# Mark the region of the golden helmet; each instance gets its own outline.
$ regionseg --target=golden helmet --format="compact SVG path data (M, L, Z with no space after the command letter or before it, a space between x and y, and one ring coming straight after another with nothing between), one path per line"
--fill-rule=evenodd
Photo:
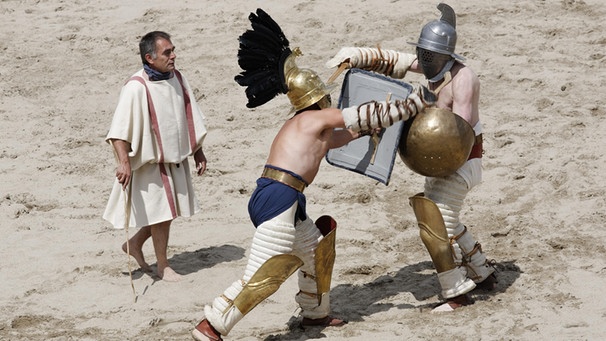
M314 70L298 68L295 62L295 58L301 54L300 48L295 48L290 56L288 56L284 64L284 68L285 82L288 89L287 95L296 112L319 102L320 107L323 108L330 106L330 102L325 100L321 102L330 92L331 88L326 86L324 82L320 78Z
M446 109L432 107L417 115L413 119L406 122L398 147L399 154L404 163L413 171L422 175L432 177L444 177L452 174L466 162L475 142L475 134L470 124L461 117Z

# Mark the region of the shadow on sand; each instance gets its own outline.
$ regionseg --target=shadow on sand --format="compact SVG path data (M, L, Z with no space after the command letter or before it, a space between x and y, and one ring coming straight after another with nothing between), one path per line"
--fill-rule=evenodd
M339 284L331 290L331 305L334 315L352 322L362 321L364 317L395 308L400 309L431 309L436 304L432 303L423 304L399 303L385 303L389 298L405 292L411 293L417 301L421 302L440 293L440 289L432 262L426 261L402 267L399 271L380 276L369 282L361 284ZM474 290L470 294L475 301L483 301L506 291L519 277L522 271L513 260L496 263L495 267L497 271L498 284L495 290L489 291ZM289 330L284 334L270 335L264 338L265 341L317 339L326 337L321 327L305 328L301 327L299 318L293 316L288 322ZM351 304L352 299L355 300L355 304Z

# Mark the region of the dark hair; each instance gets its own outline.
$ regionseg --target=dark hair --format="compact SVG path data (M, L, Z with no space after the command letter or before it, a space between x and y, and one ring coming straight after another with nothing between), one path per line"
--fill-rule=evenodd
M159 39L164 39L170 41L170 36L168 33L161 31L153 31L144 35L141 39L139 45L140 54L143 64L148 64L145 58L145 55L150 54L154 58L156 58L156 51L155 53L156 45L156 41Z

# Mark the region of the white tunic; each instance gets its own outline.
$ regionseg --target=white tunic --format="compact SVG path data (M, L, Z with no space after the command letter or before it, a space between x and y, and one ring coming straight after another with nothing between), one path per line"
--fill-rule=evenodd
M132 77L142 77L151 96L157 119L156 125L151 118L148 103L146 87L138 81L131 79L123 86L118 103L106 141L117 139L128 141L131 145L129 156L132 169L131 193L131 206L129 227L141 227L173 219L179 216L190 216L198 212L199 208L192 184L187 157L192 155L201 147L206 134L204 118L186 79L182 77L183 84L189 96L191 109L191 119L187 118L184 96L181 84L176 76L164 81L147 81L143 76L144 72L142 68ZM116 178L103 218L111 223L116 228L125 228L125 194Z

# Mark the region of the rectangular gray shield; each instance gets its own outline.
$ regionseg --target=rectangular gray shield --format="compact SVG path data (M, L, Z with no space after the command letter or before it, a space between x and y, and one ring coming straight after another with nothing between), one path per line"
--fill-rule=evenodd
M382 131L378 135L380 139L375 152L375 144L369 135L355 140L340 148L330 149L325 158L329 164L362 174L388 185L394 164L400 137L402 133L403 122L398 122ZM392 99L405 99L413 89L410 84L378 74L354 68L349 70L345 76L341 90L338 107L342 109L355 105L359 105L372 100L385 101L390 94Z

